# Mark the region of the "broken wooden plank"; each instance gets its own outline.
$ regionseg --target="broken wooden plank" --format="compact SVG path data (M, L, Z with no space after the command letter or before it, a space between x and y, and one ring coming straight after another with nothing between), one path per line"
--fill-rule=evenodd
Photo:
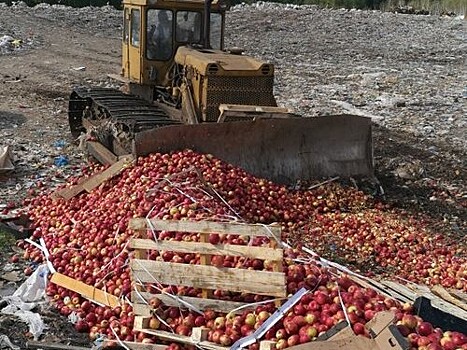
M108 149L99 142L93 141L88 141L87 140L86 145L88 152L102 164L105 165L111 165L117 162L119 158Z
M133 160L133 156L126 156L121 159L102 172L94 175L90 177L81 179L79 183L70 187L63 188L56 191L51 195L52 199L63 198L66 200L68 200L74 197L80 193L84 191L90 192L104 182L113 177L117 175Z
M414 288L419 288L417 295L422 296L430 300L431 304L434 308L438 309L448 314L458 317L459 319L463 319L467 320L467 311L450 302L443 299L434 294L430 291L426 293L424 286L418 286Z
M241 308L237 313L241 313L246 310L254 310L256 306L247 306L251 304L240 302L230 301L183 296L178 296L175 299L173 296L162 294L154 294L147 292L140 291L138 292L133 291L131 295L131 300L133 304L133 310L136 315L141 315L146 316L150 315L151 307L146 303L152 298L158 298L165 305L186 308L186 306L177 299L179 299L195 307L200 310L205 310L210 309L219 312L228 313L233 310Z
M70 187L61 189L54 192L51 196L52 199L65 198L63 199L68 200L74 197L85 190L84 189L81 185L77 185Z
M227 222L203 221L173 220L168 220L150 219L151 224L154 229L159 231L186 232L215 233L219 233L235 235L256 236L264 236L269 237L273 236L277 240L281 240L281 226L277 225L247 224ZM144 218L135 218L130 220L129 228L137 231L148 230L148 220Z
M88 193L99 186L104 182L108 180L117 175L131 164L134 160L133 156L129 155L123 157L115 163L108 168L102 172L93 176L83 183L83 187Z
M459 290L457 290L449 289L448 292L454 297L459 300L465 302L463 303L467 303L467 294Z
M213 255L236 256L240 256L255 259L282 261L283 257L283 250L274 248L226 244L216 244L216 245L209 243L176 241L160 240L156 241L148 239L131 239L129 245L130 248L135 249L140 249L166 251L173 251L187 253L195 253Z
M407 302L412 302L416 299L417 295L414 291L401 284L391 281L382 281L380 282L388 288L388 289L392 291L392 295L396 297L404 298Z
M463 302L459 300L453 296L444 288L440 285L436 285L431 288L431 292L437 296L449 302L466 311L467 311L467 303Z
M120 301L117 297L106 292L93 286L88 285L82 282L57 272L53 274L50 281L60 286L70 290L78 293L84 297L101 304L112 307L118 306L120 305Z
M88 181L89 177L83 177L78 180L77 184L70 187L63 188L58 190L54 192L51 196L52 199L65 198L63 199L68 200L74 197L80 193L84 191L84 189L82 185L87 181Z
M451 301L440 297L434 294L431 289L427 286L415 284L403 285L393 281L382 281L383 285L387 286L390 290L394 291L394 295L398 294L400 296L407 298L409 302L413 303L418 297L424 297L430 300L430 302L433 307L446 313L457 317L461 319L467 319L467 311L455 303L451 303Z
M217 289L226 290L236 292L241 292L280 297L285 297L287 294L284 273L220 267L184 264L147 260L134 259L130 261L130 265L134 278L143 282L158 282L162 284L174 285L191 286L196 288Z

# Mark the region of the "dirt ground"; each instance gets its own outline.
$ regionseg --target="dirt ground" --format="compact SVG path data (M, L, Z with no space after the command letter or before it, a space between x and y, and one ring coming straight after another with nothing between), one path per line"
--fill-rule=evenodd
M1 204L12 201L18 205L27 192L28 184L53 178L58 183L84 163L84 156L69 136L67 117L67 99L73 86L81 84L107 86L115 84L106 75L120 71L120 51L121 13L107 7L96 12L91 8L81 10L46 6L29 9L23 6L12 7L0 6L0 36L6 34L23 40L20 48L0 54L0 144L11 144L17 159L17 170L11 174L0 176ZM435 226L446 235L453 235L464 240L467 227L466 149L457 142L449 143L449 136L438 138L422 138L410 129L376 122L374 126L374 144L376 175L385 191L385 199L397 206L428 215ZM269 10L264 18L254 10L252 25L259 33L242 31L250 9L237 9L229 23L233 31L228 40L232 42L236 39L250 40L250 51L266 58L272 53L266 48L261 48L255 40L259 37L266 38L272 32L276 35L283 35L290 39L290 30L274 28L274 22L269 22L273 10ZM82 345L88 342L74 334L66 320L50 315L50 310L43 313L50 327L45 340ZM280 63L277 67L279 84L277 89L280 100L287 101L287 79L291 77L290 69L303 70L303 66L285 67L288 55L296 59L298 52L289 52L285 49L273 53ZM0 317L0 334L6 334L24 346L26 328L4 320ZM66 151L70 164L63 168L53 166L54 157ZM460 96L455 104L457 116L465 118L466 97ZM333 31L329 31L325 59L335 53L336 57L342 53L332 50ZM0 266L6 266L14 248L6 249L0 255ZM407 16L408 29L422 25L422 19ZM462 64L450 66L453 75L463 79ZM465 134L465 119L453 135L461 139ZM445 50L437 53L448 60L454 55L447 44ZM53 145L57 140L65 140L67 147L59 152ZM360 72L362 68L347 61L348 72ZM319 75L309 75L313 85L324 84L325 77L319 82ZM466 26L462 21L455 33L462 33ZM329 12L319 12L324 19ZM344 63L335 61L336 68ZM360 21L360 15L355 15L355 21ZM430 113L439 106L431 106ZM290 24L295 20L290 14ZM420 110L421 115L428 111ZM291 92L290 98L296 98ZM22 269L18 273L22 278Z

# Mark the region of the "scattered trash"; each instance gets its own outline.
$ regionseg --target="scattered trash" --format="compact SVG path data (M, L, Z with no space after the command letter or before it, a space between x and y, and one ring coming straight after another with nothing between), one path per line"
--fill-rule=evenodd
M10 45L10 43L14 40L11 36L7 35L2 35L4 36L0 37L0 47L4 47Z
M45 291L49 270L46 265L40 265L33 273L13 294L14 295L4 297L3 300L7 301L9 305L5 307L0 311L2 314L13 315L21 319L21 320L29 325L29 331L37 341L39 337L46 328L46 327L40 315L31 311L41 302L44 301Z
M22 279L21 278L16 270L15 271L9 272L2 275L0 275L0 279L2 279L11 282L18 282Z
M10 52L21 47L23 43L24 42L20 39L16 39L8 35L4 35L0 37L0 52Z
M84 66L79 66L81 67L77 67L73 68L73 70L78 71L85 71L86 69L86 67Z
M59 140L55 141L53 145L54 145L55 148L60 149L64 148L66 144L67 143L63 140Z
M21 348L12 344L11 342L8 337L8 336L1 334L0 335L0 349L4 349L9 348L13 350L18 350Z
M413 160L415 161L407 161L400 164L397 167L394 171L394 174L400 178L407 180L414 180L424 175L425 171L422 162L418 160Z
M59 167L65 166L69 164L69 161L67 156L61 155L57 157L56 157L54 161L54 164Z
M12 157L11 153L10 146L1 146L0 149L0 174L8 172L14 170L14 166L12 162Z

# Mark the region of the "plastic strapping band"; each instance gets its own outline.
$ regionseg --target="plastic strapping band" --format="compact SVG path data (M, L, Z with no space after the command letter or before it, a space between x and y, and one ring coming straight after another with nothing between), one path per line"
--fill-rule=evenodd
M286 303L273 314L252 334L246 337L240 339L233 344L230 350L238 350L246 347L254 343L259 339L271 328L300 300L303 296L309 292L306 288L302 288L294 294Z
M49 258L50 254L48 250L45 245L45 240L44 242L43 238L40 238L40 245L33 241L29 239L25 239L25 242L27 242L34 246L40 250L44 256L48 268L51 273L55 273L57 271L56 270L53 265L50 261Z

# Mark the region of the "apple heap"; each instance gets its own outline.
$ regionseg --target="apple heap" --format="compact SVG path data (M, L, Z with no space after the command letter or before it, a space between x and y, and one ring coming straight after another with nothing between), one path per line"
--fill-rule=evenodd
M339 256L348 262L354 261L363 266L373 266L407 280L428 285L435 285L440 284L446 287L467 290L467 248L464 244L439 234L434 234L429 231L421 220L416 220L412 217L406 217L395 210L383 212L376 209L366 209L356 213L347 213L337 212L315 215L296 238L302 242L306 242L324 256L331 245L339 252Z
M339 238L342 244L352 241L350 259L353 255L368 258L371 246L368 242L374 239L381 252L376 255L380 266L390 263L402 276L408 260L401 257L395 249L407 249L406 239L417 247L414 255L411 251L406 254L414 260L427 256L436 259L419 262L431 277L454 278L453 286L465 290L465 258L457 256L463 246L452 244L445 250L440 245L446 243L441 236L432 235L414 220L394 227L398 221L396 213L389 212L389 207L374 200L360 191L335 184L329 184L310 190L293 190L253 176L240 169L208 155L198 154L187 150L168 154L155 154L138 158L135 164L89 193L83 193L67 201L62 199L52 200L44 187L40 187L41 194L26 201L35 227L32 239L43 238L50 253L50 261L59 272L119 297L128 296L133 287L127 261L133 256L127 247L129 239L136 234L127 228L129 220L135 217L145 217L178 220L229 220L233 218L252 223L266 223L279 222L284 230L284 238L293 241L303 240L313 246L318 241L322 241L326 232ZM404 307L369 290L363 289L343 279L339 281L324 268L315 263L301 264L293 262L299 255L299 251L287 249L283 267L287 275L287 291L292 294L302 287L312 290L266 337L277 340L280 348L311 340L344 318L346 312L356 334L367 334L363 324L378 311L394 308L402 320ZM67 315L74 311L81 319L76 325L77 330L89 332L92 339L99 334L130 340L135 337L141 342L153 342L152 338L132 330L134 315L132 308L127 304L111 309L92 304L70 291L50 283L46 291L62 314ZM148 327L154 329L170 330L180 334L190 334L193 326L204 325L211 329L210 339L221 344L231 343L240 336L258 327L267 314L273 313L272 306L267 305L248 313L234 316L208 313L200 315L158 304ZM269 270L273 267L270 261L233 257L213 256L211 263L216 266ZM211 234L209 242L260 246L269 244L269 239L240 236ZM199 257L195 254L150 251L147 259L192 264L199 264ZM163 232L148 232L148 238L183 241L199 241L199 234ZM266 297L214 290L214 298L248 302L263 301ZM179 295L199 296L201 291L193 287L161 286L164 291ZM19 241L18 246L25 248L24 257L38 263L43 259L40 250ZM102 166L92 165L82 171L86 177L103 170ZM341 287L341 296L346 309L342 310L338 295L337 285ZM146 289L153 294L159 292L154 286L146 285ZM439 263L444 275L438 274L436 267L428 264ZM81 178L72 178L66 186L76 184ZM385 239L396 233L396 239Z
M461 332L444 331L439 328L435 328L428 322L424 322L420 317L410 314L406 314L397 322L397 326L402 335L406 337L410 343L410 345L414 348L422 350L444 350L467 349L467 336Z

